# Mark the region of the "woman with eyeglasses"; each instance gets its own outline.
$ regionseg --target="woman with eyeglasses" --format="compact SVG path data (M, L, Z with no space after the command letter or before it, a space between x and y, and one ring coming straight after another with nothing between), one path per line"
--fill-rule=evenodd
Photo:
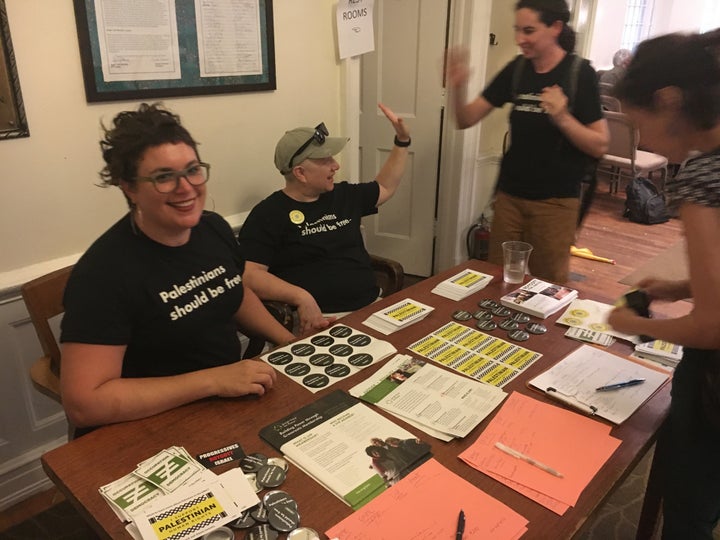
M61 381L63 404L70 421L81 433L94 426L146 417L201 398L212 396L234 397L249 394L263 394L274 386L276 371L262 361L242 360L237 327L280 344L295 338L270 315L253 292L242 285L244 264L231 228L218 214L204 211L210 166L200 160L196 142L180 122L179 117L158 105L141 104L138 110L118 113L100 144L106 165L100 174L105 186L119 186L131 210L91 245L75 266L65 290L61 340L62 346Z
M495 108L511 103L509 148L503 157L497 184L488 260L497 264L503 264L502 242L520 240L533 244L533 252L529 262L531 274L555 283L565 283L569 276L570 248L574 241L577 226L582 217L580 197L582 181L588 181L594 190L593 160L601 157L608 148L609 140L608 128L602 113L596 74L589 62L574 55L575 33L568 24L570 13L565 0L519 0L515 6L515 40L522 53L503 68L481 95L467 100L469 72L467 51L456 49L449 51L447 59L447 82L458 128L463 129L473 126L483 119ZM583 209L589 202L589 197L583 197Z
M613 89L624 111L638 128L643 146L684 166L667 187L668 197L678 205L687 245L689 278L684 280L646 279L637 284L652 300L669 302L693 298L692 309L686 316L672 319L654 319L642 317L627 307L618 307L610 313L608 321L614 329L632 335L646 335L684 346L683 357L673 374L670 412L658 436L653 465L659 476L663 500L663 540L711 540L720 517L720 253L717 240L720 227L720 29L704 34L674 34L658 37L640 44L624 76Z

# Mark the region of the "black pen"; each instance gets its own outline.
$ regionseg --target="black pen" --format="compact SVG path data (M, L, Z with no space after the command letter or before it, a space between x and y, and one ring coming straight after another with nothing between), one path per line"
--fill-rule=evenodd
M608 391L636 385L641 384L646 380L641 378L639 379L634 379L623 382L616 383L603 386L596 388L596 391Z
M462 540L464 532L465 526L465 516L463 510L460 510L457 523L456 534L456 540Z

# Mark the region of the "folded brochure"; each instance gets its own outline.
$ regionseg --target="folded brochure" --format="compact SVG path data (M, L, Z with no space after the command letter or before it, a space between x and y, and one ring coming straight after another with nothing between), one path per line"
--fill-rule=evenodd
M359 508L398 481L431 456L429 444L416 438L413 434L402 428L343 391L338 390L329 394L260 430L260 437L284 454L286 458L354 509Z

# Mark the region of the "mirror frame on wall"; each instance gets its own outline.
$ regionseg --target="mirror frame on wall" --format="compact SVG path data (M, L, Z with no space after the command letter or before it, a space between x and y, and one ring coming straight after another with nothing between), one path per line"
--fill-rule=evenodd
M0 136L0 140L25 137L29 137L29 130L24 108L13 48L12 44L8 19L4 0L0 0Z

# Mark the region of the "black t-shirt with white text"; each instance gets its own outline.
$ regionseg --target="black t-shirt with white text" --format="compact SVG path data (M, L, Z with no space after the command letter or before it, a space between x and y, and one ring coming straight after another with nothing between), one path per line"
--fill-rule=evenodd
M225 220L217 214L206 212L191 232L190 240L183 246L171 247L157 243L132 226L128 214L94 242L74 267L65 291L61 342L127 346L122 369L122 377L146 377L174 375L239 361L241 357L241 347L233 317L242 303L244 262L241 258L233 232Z
M558 84L568 96L569 74L573 56L567 54L562 61L548 73L535 73L532 62L526 60L513 97L513 75L518 57L503 68L483 93L483 97L496 108L508 102L514 102L510 116L511 146L502 161L498 184L498 189L512 196L535 200L551 198L579 197L581 181L592 159L574 146L551 121L549 116L540 108L540 96L544 88ZM571 113L580 123L587 125L603 118L598 89L596 73L586 60L581 63Z
M354 185L347 182L336 183L333 190L323 194L314 202L298 202L279 190L256 205L247 217L238 237L244 258L268 267L269 272L286 281L307 290L314 298L322 311L327 313L350 311L366 306L376 299L379 293L369 255L365 249L360 226L362 217L376 213L379 187L376 181Z

